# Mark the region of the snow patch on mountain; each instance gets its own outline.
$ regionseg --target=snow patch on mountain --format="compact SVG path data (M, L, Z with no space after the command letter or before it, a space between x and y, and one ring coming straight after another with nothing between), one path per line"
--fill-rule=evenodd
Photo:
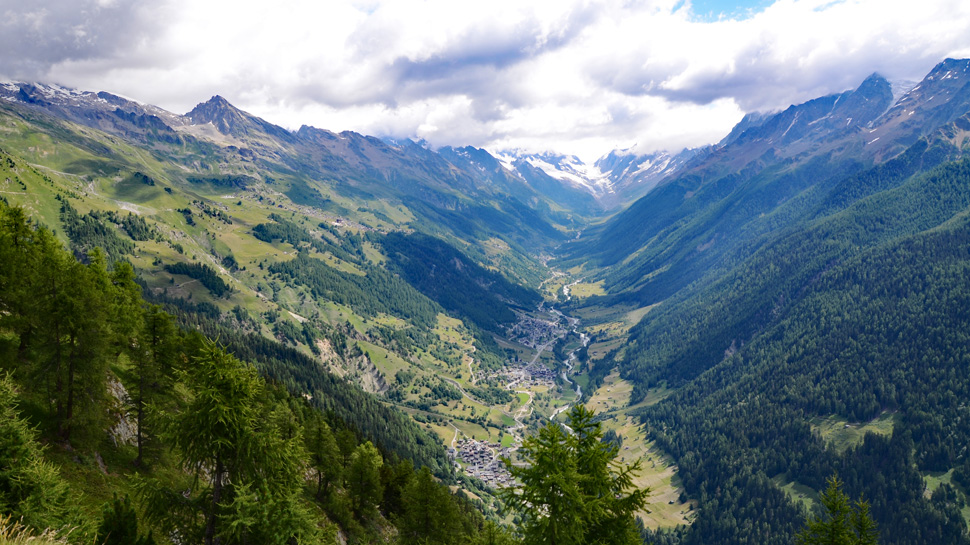
M526 163L540 170L550 177L586 190L595 196L599 196L612 191L611 183L607 175L594 165L588 165L574 155L560 155L552 153L529 154L516 151L505 150L491 153L509 171L516 172L520 164Z
M921 80L909 79L901 79L899 80L894 80L890 81L892 96L893 94L893 100L892 104L893 106L900 101L901 98L911 91L915 91Z

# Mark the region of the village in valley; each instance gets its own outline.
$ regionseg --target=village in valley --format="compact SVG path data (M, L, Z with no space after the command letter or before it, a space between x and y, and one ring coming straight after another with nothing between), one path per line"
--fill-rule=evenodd
M532 405L536 393L555 391L559 375L542 360L544 353L551 352L555 343L576 329L579 320L567 320L561 313L540 307L541 318L523 314L518 322L506 332L509 340L529 349L531 355L527 359L517 356L511 357L503 368L489 372L478 370L472 374L470 384L490 382L502 384L505 389L516 394L523 394L525 401L512 412L506 413L516 424L505 429L513 441L497 442L456 435L448 452L456 469L492 488L499 488L515 485L502 459L514 459L515 453L522 441L522 433L526 426L522 419L532 416L536 409Z
M449 456L466 464L463 469L468 475L479 479L489 486L495 488L507 487L512 483L512 479L501 459L511 457L515 447L503 447L499 444L471 439L463 439L457 442L457 446L448 449ZM458 468L462 468L461 464L457 464Z

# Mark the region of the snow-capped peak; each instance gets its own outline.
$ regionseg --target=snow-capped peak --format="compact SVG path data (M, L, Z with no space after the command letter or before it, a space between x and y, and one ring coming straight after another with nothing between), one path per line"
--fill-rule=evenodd
M539 153L525 153L518 150L504 150L491 153L505 168L513 172L520 172L519 167L526 164L541 171L548 176L576 187L580 187L595 195L601 195L610 191L610 179L594 165L588 165L574 155L562 155L549 152Z

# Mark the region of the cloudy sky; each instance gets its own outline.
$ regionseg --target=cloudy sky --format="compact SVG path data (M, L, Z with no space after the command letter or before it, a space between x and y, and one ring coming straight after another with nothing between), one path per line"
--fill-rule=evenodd
M6 79L51 82L87 90L107 90L180 113L218 93L245 110L293 130L304 124L337 131L352 130L374 135L425 139L433 145L472 145L492 149L553 150L591 160L613 149L633 148L642 152L707 144L721 139L745 112L771 110L856 86L869 74L876 71L891 79L919 79L944 57L970 57L970 3L963 0L555 0L277 0L0 0L0 75Z

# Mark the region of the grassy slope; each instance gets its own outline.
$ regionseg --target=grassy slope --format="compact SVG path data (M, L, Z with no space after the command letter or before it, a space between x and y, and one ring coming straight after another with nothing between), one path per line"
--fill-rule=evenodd
M691 523L693 500L681 504L679 497L683 490L673 462L649 440L631 413L637 409L656 403L670 393L664 389L653 390L643 401L631 406L630 402L633 386L614 371L607 375L595 392L589 393L585 403L588 408L605 417L602 422L605 429L614 431L623 438L619 461L628 464L640 459L643 469L634 482L637 486L651 488L646 512L638 513L647 528L666 528ZM623 307L606 308L594 306L578 306L574 313L587 325L586 330L594 339L589 346L589 355L594 362L623 347L630 329L656 305L641 308ZM597 295L596 290L574 288L594 285L581 283L574 287L573 295L579 305L590 295ZM573 378L585 386L583 381L585 374Z
M399 405L449 446L457 428L462 436L510 444L512 437L505 430L515 423L507 414L521 405L521 400L502 406L489 407L466 398L441 404L433 398L431 387L445 377L470 387L471 372L480 370L472 332L460 319L441 313L431 333L432 343L403 352L374 333L380 326L403 331L412 326L400 317L386 315L366 316L348 306L314 299L305 286L284 284L267 272L271 264L292 259L298 250L287 242L266 243L253 236L252 229L277 214L323 240L337 242L319 223L333 225L343 234L365 232L364 224L400 227L376 220L367 210L373 208L394 221L409 222L416 218L407 208L376 200L344 197L328 182L315 185L347 214L340 222L334 213L293 203L283 194L289 174L269 171L225 157L211 157L189 144L176 153L149 152L103 133L75 125L27 120L0 107L0 147L15 163L11 167L0 158L0 194L13 205L24 206L36 220L54 228L64 243L68 244L60 224L58 195L65 197L80 214L98 210L139 214L161 235L159 240L136 242L136 253L127 256L151 289L196 302L212 303L224 314L238 306L248 311L262 335L274 336L269 316L298 326L307 319L317 319L335 328L348 324L355 338L348 344L359 349L362 356L341 358L326 347L318 358L323 366L347 378L376 388L377 375L394 388L399 371L415 376L402 388L405 403L431 398L429 411ZM84 508L94 514L114 490L126 491L131 472L123 459L104 449L107 474L103 474L93 460L63 464L72 483L77 483L89 499ZM226 298L215 298L198 280L164 271L164 264L182 261L204 263L215 269L234 291ZM526 271L529 266L506 241L492 237L480 247L463 246L470 256L484 257L494 267ZM188 183L186 165L195 168L206 160L210 169L255 174L256 181L244 190L207 183ZM363 274L363 265L313 250L309 254L348 274ZM364 260L374 265L388 261L378 245L364 242ZM239 269L230 271L221 265L221 258L230 253L236 259ZM154 185L143 184L131 175L137 171L152 177ZM535 351L510 342L524 360ZM204 214L202 207L221 212L230 222ZM272 176L272 183L257 180L260 172ZM193 226L179 210L191 209ZM548 351L540 358L551 365L554 359ZM299 349L310 354L310 347L300 343Z
M629 407L632 386L613 372L605 378L601 387L588 399L587 407L606 417L603 421L604 429L612 430L624 438L620 453L620 462L628 464L640 458L643 469L633 483L639 487L647 487L652 490L648 500L648 511L639 514L647 527L669 527L690 522L693 502L680 503L679 498L682 490L675 466L670 458L660 451L653 442L647 439L641 427L629 413L640 406ZM659 391L650 399L642 404L651 404L663 398L665 392Z

